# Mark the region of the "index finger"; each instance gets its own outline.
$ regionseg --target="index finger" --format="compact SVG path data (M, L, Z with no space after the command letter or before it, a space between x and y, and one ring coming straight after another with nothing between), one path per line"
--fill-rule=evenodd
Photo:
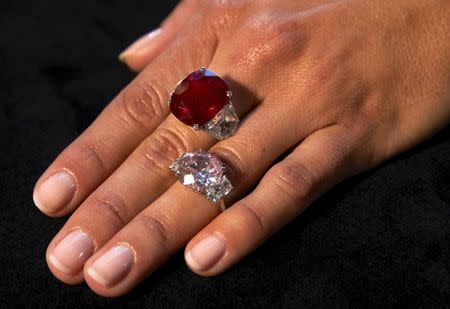
M169 113L167 102L171 88L183 77L185 73L209 64L215 51L216 39L211 30L193 25L200 22L198 18L194 18L175 41L133 81L117 95L113 101L107 106L93 123L73 142L61 153L39 179L34 189L33 198L37 207L46 214L52 216L62 216L71 212L99 185L119 166L138 144L156 128ZM174 58L180 60L174 66Z

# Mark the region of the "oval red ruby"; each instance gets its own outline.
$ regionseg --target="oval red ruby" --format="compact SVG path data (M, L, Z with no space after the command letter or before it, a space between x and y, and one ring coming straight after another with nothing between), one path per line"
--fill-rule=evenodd
M174 116L187 125L191 126L196 125L202 126L209 122L229 101L227 93L230 90L224 80L212 72L205 69L201 69L188 75L176 88L170 98L170 109Z

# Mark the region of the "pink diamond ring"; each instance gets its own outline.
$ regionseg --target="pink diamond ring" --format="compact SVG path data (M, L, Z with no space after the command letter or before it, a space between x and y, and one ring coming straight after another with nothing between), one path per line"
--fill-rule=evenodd
M226 208L222 199L234 188L225 174L226 172L226 167L219 158L215 155L205 151L198 151L196 152L187 152L182 155L171 164L170 168L181 183L192 191L204 194L207 199L215 203L220 203L222 211Z

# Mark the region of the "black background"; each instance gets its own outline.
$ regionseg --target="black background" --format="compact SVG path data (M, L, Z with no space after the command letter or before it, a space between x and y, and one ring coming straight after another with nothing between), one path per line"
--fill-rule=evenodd
M50 219L39 212L32 203L32 190L35 181L56 155L85 128L114 95L133 78L133 74L117 61L118 52L136 38L157 25L173 6L175 2L155 1L23 1L1 0L0 5L0 252L0 303L2 307L22 306L38 308L121 305L140 308L213 307L323 307L444 307L450 305L450 142L448 129L411 151L373 170L342 183L318 201L302 216L295 220L255 252L224 274L211 278L200 277L189 270L180 252L129 295L115 300L96 296L86 285L68 286L55 279L47 268L44 256L47 245L66 219Z

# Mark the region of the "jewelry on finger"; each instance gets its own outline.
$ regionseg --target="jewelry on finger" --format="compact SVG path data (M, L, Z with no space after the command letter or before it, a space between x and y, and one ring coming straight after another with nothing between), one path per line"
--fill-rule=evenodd
M226 208L223 199L234 188L226 175L226 167L216 155L205 151L198 151L196 152L186 152L175 160L170 166L170 168L181 183L191 190L205 195L207 199L215 203L219 203L221 207L222 211Z
M191 73L185 78L179 82L171 94L168 103L172 114L185 124L192 127L196 130L200 129L205 131L216 138L222 140L235 134L239 123L239 119L232 103L232 93L225 81L214 73L203 67L198 70Z

